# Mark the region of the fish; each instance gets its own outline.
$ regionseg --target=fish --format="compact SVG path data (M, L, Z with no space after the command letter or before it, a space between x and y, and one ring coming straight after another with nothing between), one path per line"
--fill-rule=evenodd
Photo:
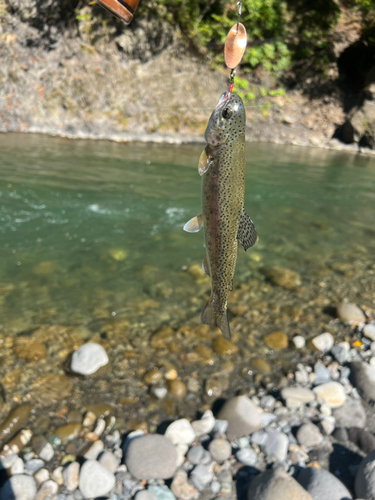
M257 243L258 235L252 220L246 213L244 207L245 179L245 109L241 98L235 93L225 92L220 98L210 117L204 136L207 143L199 159L198 170L202 178L202 213L188 221L183 229L193 234L203 228L206 251L202 266L203 271L211 278L211 295L201 315L201 323L219 328L224 336L229 339L231 335L227 311L228 294L233 289L233 280L237 257L238 245L241 244L245 251Z

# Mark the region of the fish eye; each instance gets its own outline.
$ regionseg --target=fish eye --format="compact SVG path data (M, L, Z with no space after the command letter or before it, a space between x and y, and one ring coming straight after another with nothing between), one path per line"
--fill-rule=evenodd
M224 119L228 119L230 118L232 113L230 109L228 108L224 108L222 112L222 116Z

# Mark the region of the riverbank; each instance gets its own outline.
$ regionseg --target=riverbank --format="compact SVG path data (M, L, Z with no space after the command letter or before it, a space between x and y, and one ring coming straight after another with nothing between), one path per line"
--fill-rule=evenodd
M57 32L54 40L43 45L39 31L31 25L8 13L3 17L0 41L0 132L19 132L40 133L71 138L106 139L118 141L148 141L174 143L202 140L208 118L222 92L226 90L228 71L213 69L207 56L193 54L167 26L154 26L153 21L143 21L132 31L125 27L103 25L97 31L85 20L80 20L78 35L66 30ZM247 140L319 147L368 153L372 151L372 122L375 90L370 86L351 110L345 111L346 95L339 86L339 73L336 63L332 63L327 75L322 79L308 74L298 83L280 85L277 81L265 74L241 75L239 92L243 94L247 108ZM336 45L343 49L343 38L348 37L344 44L355 43L360 33L341 33ZM149 30L158 30L159 43L147 37Z

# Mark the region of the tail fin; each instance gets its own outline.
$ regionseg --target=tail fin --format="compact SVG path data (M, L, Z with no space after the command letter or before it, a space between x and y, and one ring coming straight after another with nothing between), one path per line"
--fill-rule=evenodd
M201 316L201 320L203 324L209 325L214 327L217 326L221 331L224 336L228 339L230 339L231 335L227 313L226 311L222 312L216 311L214 310L212 300L211 296L203 311Z

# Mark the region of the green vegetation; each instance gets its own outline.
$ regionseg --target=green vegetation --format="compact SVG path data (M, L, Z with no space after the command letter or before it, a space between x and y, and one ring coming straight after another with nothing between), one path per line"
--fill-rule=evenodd
M367 31L366 39L372 41L371 37L375 37L375 0L348 0L340 2L333 0L242 0L242 15L241 20L247 29L249 42L242 64L243 71L248 72L258 69L275 76L305 62L308 67L323 74L333 59L331 36L332 30L340 20L340 8L357 10L363 13L363 29ZM229 29L237 20L236 2L232 0L190 0L186 3L179 0L143 0L139 13L144 15L154 13L179 26L183 37L200 53L209 53L214 64L223 64L223 45Z

